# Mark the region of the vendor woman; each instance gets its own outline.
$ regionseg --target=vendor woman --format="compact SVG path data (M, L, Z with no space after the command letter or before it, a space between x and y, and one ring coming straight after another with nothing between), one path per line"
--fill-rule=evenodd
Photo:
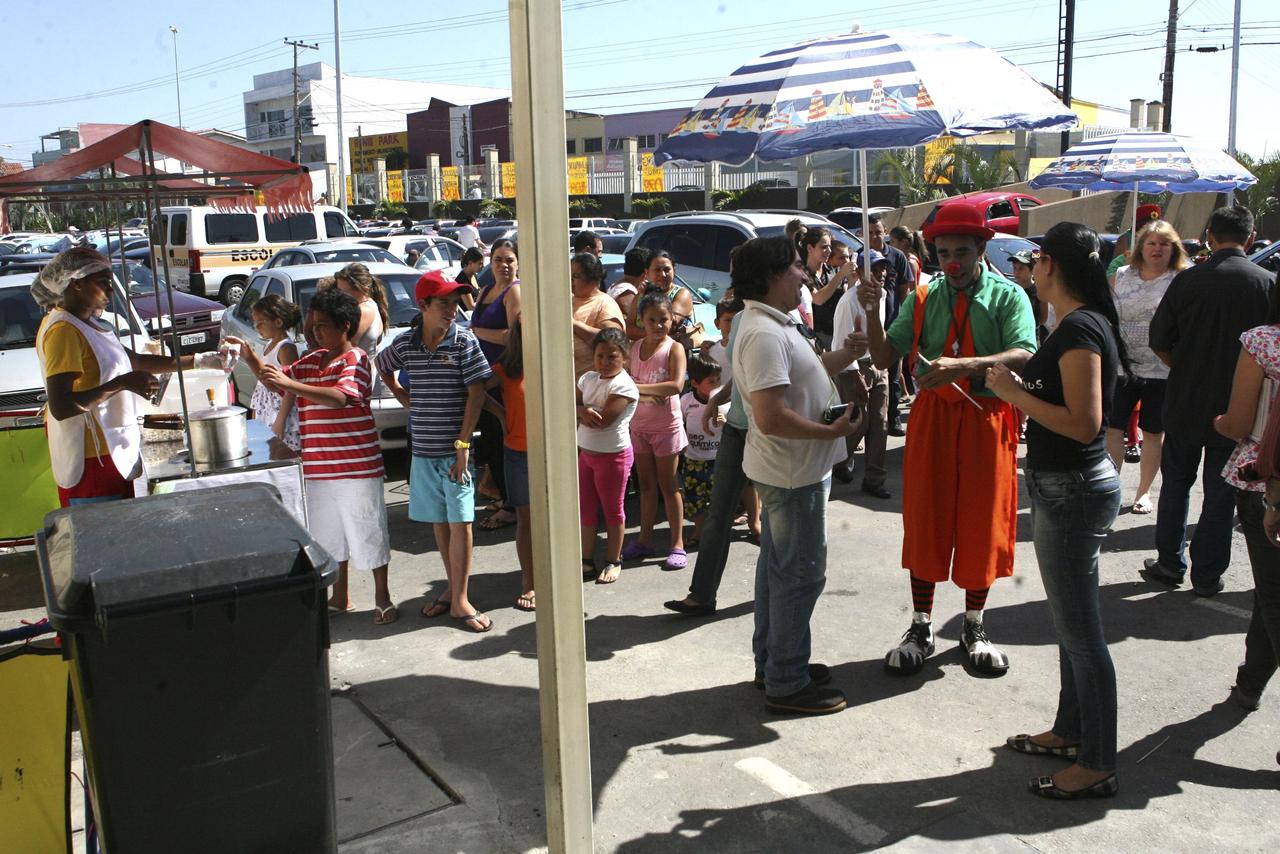
M131 480L140 473L140 432L135 411L135 396L152 396L158 389L157 373L172 372L176 360L166 356L133 353L122 345L113 326L102 321L100 314L111 304L113 274L109 259L90 247L75 247L58 254L40 274L30 288L37 302L49 310L37 331L36 346L47 393L46 426L52 467L62 507L133 496ZM192 367L193 356L181 357L183 368Z

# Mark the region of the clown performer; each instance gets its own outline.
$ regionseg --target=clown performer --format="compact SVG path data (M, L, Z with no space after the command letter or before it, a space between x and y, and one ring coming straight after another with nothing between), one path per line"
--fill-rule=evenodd
M100 317L113 303L113 273L109 259L90 247L75 247L59 253L43 270L30 287L34 300L47 310L36 335L36 349L45 381L47 397L46 424L52 469L62 507L132 497L132 481L141 471L141 438L135 407L135 396L150 397L160 389L156 374L173 372L177 361L167 356L134 353L122 346L114 326ZM222 367L218 352L181 356L184 370L195 366Z
M935 584L950 579L965 591L966 611L960 644L972 673L999 676L1008 670L1008 657L987 639L982 619L988 593L995 579L1012 575L1016 537L1018 424L1014 409L984 389L984 370L1001 363L1018 372L1036 349L1035 324L1030 304L1018 286L983 266L986 243L994 234L976 208L959 204L943 206L924 230L924 239L935 246L944 274L910 292L887 333L876 310L866 311L870 352L877 368L883 370L905 355L914 365L920 392L911 413L904 460L902 566L909 570L914 616L899 645L889 651L884 664L889 673L906 675L918 672L935 647L931 621ZM874 309L880 302L882 289L874 280L859 285L858 301Z

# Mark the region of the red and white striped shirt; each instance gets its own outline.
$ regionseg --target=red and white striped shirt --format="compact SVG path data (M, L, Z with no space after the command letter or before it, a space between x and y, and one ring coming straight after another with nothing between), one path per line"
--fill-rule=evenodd
M334 407L309 401L299 395L297 402L302 442L303 473L306 479L347 479L381 477L385 474L376 428L369 403L372 387L369 359L362 349L353 348L321 367L328 350L312 351L282 370L286 375L305 385L340 389L347 397L346 406Z

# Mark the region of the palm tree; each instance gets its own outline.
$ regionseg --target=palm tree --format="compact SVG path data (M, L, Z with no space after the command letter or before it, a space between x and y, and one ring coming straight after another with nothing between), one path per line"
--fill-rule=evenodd
M568 208L571 215L575 214L579 216L600 209L600 204L599 200L589 196L580 196L570 198L568 204Z
M481 204L479 211L481 217L495 219L510 219L514 217L514 211L512 207L500 201L491 199Z
M999 151L992 160L985 159L976 147L965 145L956 145L950 152L952 181L966 183L973 191L987 190L1007 184L1017 182L1022 179L1013 153L1009 151Z
M1245 191L1237 191L1237 196L1258 222L1271 213L1280 208L1280 198L1276 198L1280 190L1280 152L1274 152L1261 158L1255 158L1245 153L1238 153L1235 158L1258 178L1258 182Z
M900 188L900 198L904 206L943 198L947 195L942 185L950 169L950 159L944 156L933 163L928 170L923 169L921 162L922 148L896 149L884 152L878 157L873 166L873 172L879 179L897 183Z

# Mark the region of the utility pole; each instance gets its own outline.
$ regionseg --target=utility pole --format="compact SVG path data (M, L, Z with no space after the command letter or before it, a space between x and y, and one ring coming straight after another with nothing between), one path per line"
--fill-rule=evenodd
M1075 11L1075 0L1062 0L1060 26L1059 65L1059 95L1064 105L1070 108L1072 104L1072 89ZM1060 154L1065 153L1070 146L1070 130L1065 130L1061 132Z
M335 76L337 134L338 138L337 151L337 168L339 205L344 214L348 209L346 180L344 164L347 142L345 138L342 110L342 74L341 53L340 0L334 0Z
M1178 0L1170 0L1167 28L1164 71L1161 77L1163 84L1162 100L1164 105L1162 130L1167 133L1171 131L1171 122L1173 93L1174 67L1176 52L1176 40L1177 22L1179 14L1178 7Z
M1237 104L1238 94L1239 60L1241 22L1241 0L1235 0L1234 9L1233 38L1229 109L1228 145L1227 150L1229 155L1234 158L1236 154Z
M299 115L300 107L300 99L299 95L300 83L298 71L298 49L318 49L318 44L310 44L299 41L292 41L286 38L283 42L293 48L293 130L294 146L293 163L301 163L301 139L302 135Z

